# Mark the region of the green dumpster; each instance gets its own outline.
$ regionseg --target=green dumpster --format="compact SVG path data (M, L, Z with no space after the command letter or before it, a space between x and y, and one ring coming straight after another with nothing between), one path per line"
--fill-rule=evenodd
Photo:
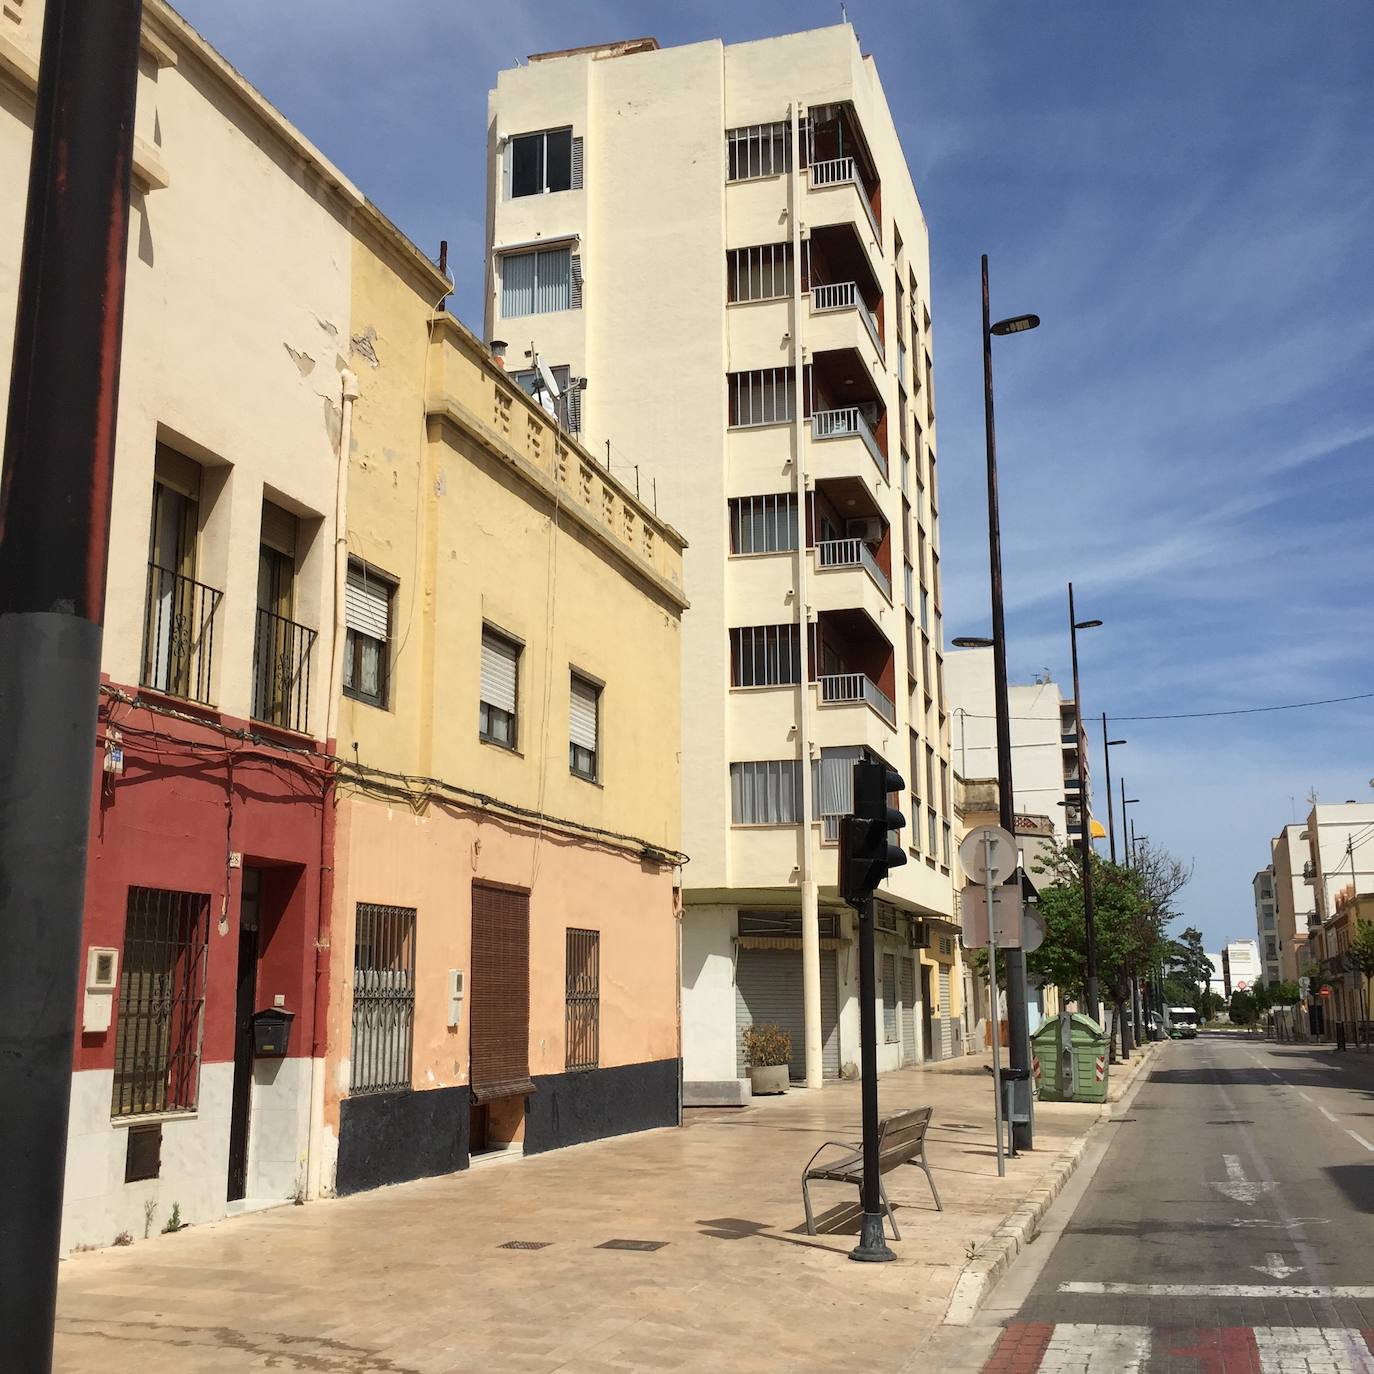
M1033 1074L1039 1098L1048 1101L1065 1101L1061 1070L1061 1025L1063 1018L1059 1016L1048 1016L1031 1038L1033 1065Z
M1107 1097L1109 1065L1109 1044L1105 1029L1086 1015L1075 1013L1070 1018L1075 1085L1073 1095L1074 1100L1104 1102Z

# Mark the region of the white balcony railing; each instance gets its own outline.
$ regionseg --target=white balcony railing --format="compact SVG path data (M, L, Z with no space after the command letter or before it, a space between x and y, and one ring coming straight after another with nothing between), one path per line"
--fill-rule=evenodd
M895 703L870 679L862 673L846 673L819 677L821 705L834 705L863 702L872 708L891 726L895 727Z
M891 580L878 563L865 541L857 538L819 542L816 547L819 567L823 569L851 567L863 567L890 601L892 597Z
M817 284L812 287L812 304L815 311L820 312L853 309L858 311L880 357L885 360L885 350L876 318L865 302L855 281Z
M881 228L871 206L867 192L859 175L855 161L851 156L810 163L810 186L814 189L846 184L853 184L862 203L875 236L881 245L882 239Z
M861 437L885 479L888 475L887 459L880 448L869 424L859 407L851 406L835 409L816 411L812 413L812 438L816 441L855 436Z

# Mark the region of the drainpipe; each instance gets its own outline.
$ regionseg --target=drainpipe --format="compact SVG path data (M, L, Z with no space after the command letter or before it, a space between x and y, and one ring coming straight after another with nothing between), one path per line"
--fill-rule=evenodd
M803 328L804 315L801 289L802 257L800 103L794 99L791 112L792 163L791 188L791 225L793 256L793 339L795 463L794 478L798 517L795 590L799 633L800 675L798 729L802 771L802 817L799 825L805 1058L805 1083L810 1090L823 1086L818 888L815 876L812 814L811 653L808 585L807 502Z
M336 796L332 772L322 794L319 904L315 950L308 1138L305 1187L306 1197L313 1200L320 1196L323 1164L325 1065L328 1046L327 1023L329 996L331 918L334 895L334 864ZM336 754L346 636L345 606L347 575L347 491L353 410L360 391L355 373L346 369L341 374L341 417L336 475L333 620L326 730L326 751Z

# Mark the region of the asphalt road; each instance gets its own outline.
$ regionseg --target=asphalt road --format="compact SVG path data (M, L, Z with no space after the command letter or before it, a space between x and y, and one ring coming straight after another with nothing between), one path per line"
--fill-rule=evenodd
M1050 1252L1031 1287L984 1367L988 1374L1070 1371L1080 1374L1248 1374L1374 1371L1374 1053L1337 1055L1327 1047L1282 1046L1234 1035L1208 1034L1166 1046L1130 1103L1105 1129L1113 1139Z

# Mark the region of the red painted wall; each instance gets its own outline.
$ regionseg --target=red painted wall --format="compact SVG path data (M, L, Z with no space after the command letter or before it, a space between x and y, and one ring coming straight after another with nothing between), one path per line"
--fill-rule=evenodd
M94 768L79 1006L85 992L85 949L95 944L123 951L127 893L131 885L210 894L202 1063L233 1059L242 867L229 867L229 852L241 853L243 865L263 866L257 1007L272 1006L273 993L285 994L285 1008L296 1014L288 1049L292 1057L310 1054L314 1035L317 936L321 933L321 859L328 768L318 756L291 754L269 743L226 737L224 731L265 733L264 727L207 713L205 724L170 717L102 693ZM118 1002L109 1032L79 1035L74 1058L75 1070L113 1066ZM105 742L114 732L125 750L123 775L104 774ZM308 742L295 737L290 746L308 750ZM169 699L168 707L194 712Z

